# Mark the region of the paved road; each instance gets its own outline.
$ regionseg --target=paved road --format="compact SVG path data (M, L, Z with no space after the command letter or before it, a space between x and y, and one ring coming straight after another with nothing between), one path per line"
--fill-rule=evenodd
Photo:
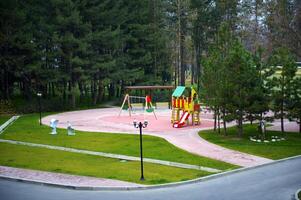
M165 200L169 199L176 200L199 200L203 199L208 200L212 200L216 199L221 200L237 200L291 200L294 193L298 188L301 188L301 156L290 160L245 171L201 182L169 188L141 190L135 191L83 191L58 188L4 180L0 180L0 198L7 200L13 199L28 200L51 200L55 199L64 200L64 199L71 200L102 199L107 200L115 199L130 200L138 200L142 199L153 200Z

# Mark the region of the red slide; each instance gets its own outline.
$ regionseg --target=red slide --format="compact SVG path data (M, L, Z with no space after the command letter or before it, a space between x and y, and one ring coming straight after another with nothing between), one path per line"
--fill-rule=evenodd
M180 128L184 126L185 122L188 118L190 115L189 113L185 111L181 117L179 122L175 122L173 125L174 128Z

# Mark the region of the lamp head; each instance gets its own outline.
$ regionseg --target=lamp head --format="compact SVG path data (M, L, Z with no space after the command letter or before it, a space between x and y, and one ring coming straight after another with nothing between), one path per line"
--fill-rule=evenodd
M144 120L144 126L147 127L148 123L148 121L146 120Z
M37 96L41 97L42 95L43 94L39 92L38 91Z
M137 127L137 120L134 120L133 123L134 126Z

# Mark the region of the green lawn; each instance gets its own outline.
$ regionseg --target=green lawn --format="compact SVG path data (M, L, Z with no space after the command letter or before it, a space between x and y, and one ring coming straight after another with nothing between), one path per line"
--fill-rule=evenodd
M9 115L0 115L0 126L4 123L9 119L12 117Z
M237 127L228 128L228 136L223 136L223 134L216 133L212 130L208 131L200 131L199 134L200 136L208 141L227 148L235 150L268 158L273 159L279 159L297 155L301 155L301 134L297 133L287 133L287 140L278 142L262 143L253 142L249 140L249 137L258 135L257 129L257 125L244 125L244 134L242 138L237 137ZM282 136L281 132L271 131L267 131L267 136L270 137L273 135Z
M1 143L0 144L0 150L1 154L0 159L0 165L22 168L33 169L45 171L64 173L104 178L115 179L145 184L156 184L180 181L182 181L204 176L208 175L211 173L197 170L184 169L160 165L145 163L144 171L145 171L144 175L146 180L142 182L139 180L140 176L140 162L134 162L130 161L126 162L121 162L117 159L113 159L96 156L80 154L48 149Z
M76 136L67 136L66 129L58 129L58 135L50 135L51 128L47 126L40 126L38 123L38 114L33 114L31 115L26 115L21 117L2 134L0 138L7 139L30 142L34 143L47 144L59 146L69 147L94 151L98 151L119 154L134 156L139 156L139 138L137 135L121 134L99 133L85 132L76 131ZM204 157L202 157L189 153L178 148L161 138L145 135L143 138L144 157L165 160L184 163L199 165L224 170L228 170L236 168L238 167L224 162L223 162Z

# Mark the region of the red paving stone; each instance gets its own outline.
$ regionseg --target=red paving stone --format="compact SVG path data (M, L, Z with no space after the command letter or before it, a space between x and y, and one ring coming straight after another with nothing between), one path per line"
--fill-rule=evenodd
M169 132L174 132L178 130L172 127L172 124L169 116L157 116L157 120L152 116L147 116L139 115L135 114L137 115L133 115L133 117L126 116L124 115L116 118L116 116L110 116L101 118L101 120L105 121L106 122L119 121L117 122L125 125L132 124L133 120L142 121L146 120L150 123L149 124L145 130L145 131L162 132L160 133ZM213 122L208 120L202 120L201 124L193 126L189 125L182 128L181 129L189 130L199 128L209 128L213 127Z
M99 132L124 133L131 133L138 134L138 130L133 127L133 119L144 121L144 119L149 120L149 126L142 133L163 138L178 147L192 153L199 155L204 156L223 161L241 166L248 167L262 164L273 161L272 160L224 148L208 142L198 136L198 131L208 129L212 129L213 127L212 115L208 114L201 114L201 124L194 126L188 126L181 128L172 128L172 125L169 120L170 120L171 110L158 110L156 113L158 120L156 120L152 113L143 114L142 110L132 114L131 118L126 111L123 111L120 117L118 116L119 110L118 108L107 108L105 109L96 109L77 111L67 112L48 116L42 119L44 124L49 125L51 119L54 118L59 120L58 127L66 128L68 120L76 130ZM230 126L234 124L233 123L228 125Z

